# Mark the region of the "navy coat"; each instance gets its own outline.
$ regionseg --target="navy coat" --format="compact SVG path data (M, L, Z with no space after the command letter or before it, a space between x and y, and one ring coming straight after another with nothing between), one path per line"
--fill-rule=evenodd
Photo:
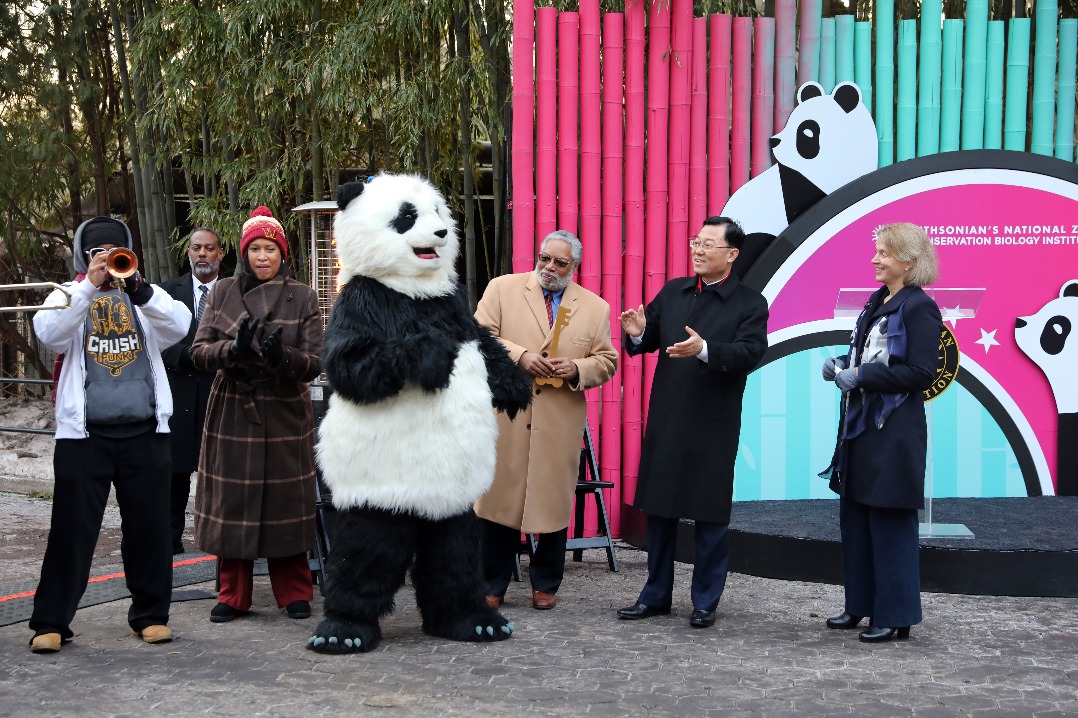
M888 291L885 286L873 294L858 320L847 359L848 366L860 363L866 337L872 326L901 310L906 332L906 356L903 361L891 356L889 362L861 364L859 387L853 390L867 410L864 432L849 441L839 440L831 468L831 488L842 496L872 507L918 509L923 507L927 444L927 433L923 392L931 386L937 374L939 345L943 326L939 307L920 287L906 286L887 302L882 302ZM903 394L907 395L879 427L876 412L884 394ZM844 400L839 432L846 417L848 403Z
M731 274L719 287L699 292L696 276L669 280L645 310L646 327L639 347L627 335L622 343L629 355L660 351L650 399L635 497L633 505L651 515L669 518L682 518L729 524L744 391L747 376L758 364L766 351L768 308L765 299ZM709 361L668 357L665 348L688 338L685 327L689 326L707 342Z
M185 304L192 313L191 323L186 336L179 342L162 352L162 356L173 398L174 411L169 421L172 459L172 472L176 474L190 474L196 470L202 438L206 407L215 372L199 372L190 359L189 350L198 327L195 318L194 293L191 272L164 282L159 286L175 299Z

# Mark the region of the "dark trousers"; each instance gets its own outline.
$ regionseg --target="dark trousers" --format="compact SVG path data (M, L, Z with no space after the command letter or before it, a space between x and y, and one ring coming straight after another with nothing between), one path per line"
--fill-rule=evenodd
M691 590L692 607L700 610L715 611L724 589L729 569L729 546L728 525L696 520L694 536L695 551ZM677 528L680 520L647 515L648 579L637 600L649 606L666 607L671 606L675 573L674 569Z
M59 632L64 639L73 637L70 625L86 586L110 488L114 484L122 522L121 551L127 586L133 597L127 618L132 629L138 632L150 625L167 624L171 599L172 567L168 521L170 450L168 435L150 432L131 438L115 439L91 435L85 439L57 439L54 454L55 485L50 531L29 627L37 634Z
M842 542L846 612L852 615L872 617L872 624L882 627L906 627L922 622L920 593L918 519L916 510L871 507L843 497L840 501L840 523Z
M182 551L182 537L186 523L186 511L189 501L191 485L191 474L187 473L171 473L170 500L170 528L173 551Z
M481 543L484 578L489 595L504 596L513 577L514 568L521 542L521 531L482 519L483 529ZM533 590L552 594L556 593L563 579L567 538L567 528L553 533L538 534L536 549L532 552L529 567L529 577Z

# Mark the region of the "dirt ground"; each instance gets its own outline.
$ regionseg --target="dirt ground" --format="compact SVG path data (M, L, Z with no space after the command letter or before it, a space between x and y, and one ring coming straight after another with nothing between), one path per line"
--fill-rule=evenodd
M51 513L53 437L49 435L6 432L0 432L0 585L37 579L49 532ZM20 398L2 398L0 402L0 427L52 429L54 425L53 407L48 399ZM106 510L95 554L95 563L112 564L120 562L120 513L112 500Z

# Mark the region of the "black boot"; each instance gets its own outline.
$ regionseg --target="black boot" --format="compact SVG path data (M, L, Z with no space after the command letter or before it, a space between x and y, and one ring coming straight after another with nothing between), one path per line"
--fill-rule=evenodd
M902 640L908 639L911 627L887 628L870 625L867 629L859 634L859 640L863 642L885 642L897 637L897 639Z
M863 616L853 615L845 612L838 616L831 617L826 619L826 624L829 629L849 629L856 628L863 618Z

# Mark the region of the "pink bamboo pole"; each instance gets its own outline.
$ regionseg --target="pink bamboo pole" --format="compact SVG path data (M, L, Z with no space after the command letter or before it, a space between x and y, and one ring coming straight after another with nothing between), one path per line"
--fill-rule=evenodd
M731 53L732 19L731 15L721 14L710 16L711 51L709 57L708 134L708 192L707 215L718 215L730 196Z
M645 239L645 271L644 292L649 301L658 293L666 279L667 210L668 200L668 153L671 10L669 3L660 0L652 2L649 8L648 65L648 85L647 102L648 106ZM657 357L654 352L644 356L644 421L646 422L648 404Z
M752 18L738 17L733 19L733 63L731 143L731 169L730 190L732 194L750 179L750 125L752 38Z
M534 142L534 100L533 56L535 40L534 23L535 9L533 0L517 0L514 4L512 75L513 79L512 102L512 208L513 226L512 271L516 273L530 270L534 265L535 229Z
M755 177L771 166L770 138L773 133L774 107L774 72L775 22L774 18L759 17L754 19L754 37L753 48L754 56L752 122L752 152L751 175Z
M667 212L668 233L666 279L684 276L689 254L686 242L688 236L689 174L691 132L693 0L673 0L672 35L673 60L670 64L669 164L668 177L669 201Z
M558 15L557 24L558 88L557 92L558 112L557 142L558 152L557 183L557 218L558 228L577 234L579 217L579 180L578 171L579 151L578 126L579 104L579 17L577 13L563 12Z
M775 101L773 126L775 133L782 129L793 110L796 93L795 79L796 61L796 0L775 0L775 58L774 87Z
M557 9L550 7L536 9L536 187L535 236L532 251L534 257L536 240L540 241L557 228Z
M707 216L707 166L706 162L707 142L707 22L706 18L693 18L692 86L690 144L689 189L690 190L687 231L686 235L695 233ZM691 268L687 260L681 274L687 274Z
M601 281L600 294L611 306L611 337L614 348L620 352L622 331L618 317L622 306L621 286L622 282L623 188L624 153L623 146L623 114L624 14L610 13L602 17L602 176L602 218ZM602 479L620 486L621 470L621 408L623 365L602 389L602 413L599 464ZM612 535L620 535L620 504L607 494L606 501L611 517ZM617 493L617 488L607 493Z
M797 68L797 87L801 86L806 82L819 80L819 68L821 37L821 24L822 0L802 0L800 10L800 25Z
M624 187L625 209L625 245L623 265L623 305L612 309L614 314L627 307L637 308L643 301L645 214L644 194L645 86L645 34L646 0L625 0L625 170ZM623 503L631 504L635 496L642 436L642 361L638 358L629 359L623 351L621 356L622 390L622 445L623 449L621 497Z
M601 113L600 22L599 0L581 0L579 10L580 32L579 36L580 66L580 236L583 246L583 255L580 282L583 287L598 294L601 290L601 189L602 151L600 135ZM601 456L602 430L600 409L601 389L594 389L586 392L588 422L591 429L597 457ZM588 502L585 507L585 535L595 535L597 526L597 510L594 502Z

